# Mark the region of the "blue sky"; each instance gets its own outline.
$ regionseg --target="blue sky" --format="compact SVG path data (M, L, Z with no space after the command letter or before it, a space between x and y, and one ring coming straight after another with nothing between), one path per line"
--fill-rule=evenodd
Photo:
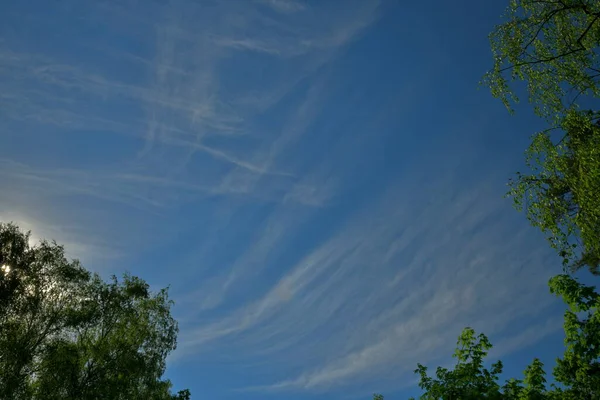
M547 292L547 277L560 272L560 263L541 237L504 197L507 178L520 168L530 134L543 125L524 108L512 116L477 83L491 62L487 38L507 2L468 0L446 2L241 0L237 1L149 0L47 1L2 2L0 10L0 219L15 221L38 237L55 238L87 266L106 276L131 270L158 288L169 284L180 326L179 347L169 360L168 375L178 387L189 387L197 398L240 399L359 399L379 390L398 400L415 393L415 363L448 364L459 330L468 325L489 335L496 345L492 357L502 357L510 374L520 373L534 355L549 363L559 354L562 340L560 304Z

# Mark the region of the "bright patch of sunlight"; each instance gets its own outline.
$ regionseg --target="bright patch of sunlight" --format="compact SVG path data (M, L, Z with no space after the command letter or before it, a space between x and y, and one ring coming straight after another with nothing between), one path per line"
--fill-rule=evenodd
M5 275L7 275L10 271L11 270L9 265L2 265L0 268Z

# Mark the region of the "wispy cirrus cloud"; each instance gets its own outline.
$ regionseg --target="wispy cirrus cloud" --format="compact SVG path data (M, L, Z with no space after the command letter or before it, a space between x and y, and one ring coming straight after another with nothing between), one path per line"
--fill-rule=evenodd
M224 312L198 318L184 329L180 340L181 356L209 352L216 347L222 352L234 352L243 359L254 360L266 357L273 363L293 372L277 382L245 388L252 391L297 390L322 391L375 379L401 377L411 382L410 374L417 362L426 363L438 360L453 346L456 336L464 326L472 326L494 338L504 337L497 347L500 355L519 349L556 330L558 326L554 321L541 320L538 327L512 337L510 329L524 319L543 314L553 303L551 297L542 297L548 275L544 270L549 254L542 250L530 251L532 240L524 227L515 233L513 222L507 216L511 211L491 186L476 182L457 191L451 188L458 172L450 172L434 182L428 191L411 192L425 176L418 175L375 200L292 265L278 265L285 273L252 302L224 308ZM250 271L254 267L249 254L245 256Z
M0 44L0 68L5 78L0 80L3 125L1 129L7 139L18 131L21 139L36 138L40 131L50 139L47 154L64 154L64 158L36 157L31 151L26 158L15 157L14 153L0 152L5 164L15 161L1 176L14 181L22 192L36 197L59 193L64 196L81 196L138 207L176 207L189 201L219 196L248 197L251 202L302 204L309 207L322 206L329 198L326 187L316 187L304 177L309 171L280 162L289 159L290 148L281 145L301 136L317 113L302 113L302 126L280 128L263 126L262 118L303 81L335 57L338 50L374 20L378 2L369 2L369 15L358 11L359 1L343 15L316 19L308 14L283 24L267 12L270 7L285 13L304 10L304 4L287 1L262 3L241 1L213 5L181 0L165 2L146 2L141 14L137 2L100 2L87 6L62 4L57 10L57 20L44 18L42 9L28 17L37 21L37 32L52 32L66 39L59 45L71 52L56 51L59 42L50 35L45 35L46 44L38 49L28 37L33 34L11 25ZM93 148L87 147L80 157L69 157L62 148L71 137L86 146L96 146L100 137L106 155L99 164L86 165L98 156L79 162ZM82 40L76 32L81 26L99 26L110 20L104 35L91 34ZM337 32L343 32L344 39L321 47L306 46L307 41L326 43ZM319 100L309 96L299 108L317 107ZM11 13L17 22L24 14L17 6ZM262 72L265 67L277 72L265 79ZM239 62L249 66L241 70L233 69ZM296 117L290 115L288 125L299 122ZM118 35L120 40L115 42L111 35Z
M286 0L260 0L260 2L271 7L275 10L279 12L286 13L295 13L306 9L306 5L300 1Z
M236 4L242 8L231 15L212 8L208 14L202 7L186 1L175 1L163 6L149 2L150 15L165 15L160 21L132 19L133 25L154 31L155 52L127 53L110 49L103 42L86 44L132 71L150 72L150 79L135 83L111 76L97 67L54 58L51 54L30 53L16 50L6 41L1 49L0 65L12 79L2 82L6 115L18 121L53 125L62 129L76 130L86 126L145 138L146 143L142 153L152 158L149 152L155 141L165 146L178 148L185 153L201 152L220 161L259 174L280 172L261 169L260 145L254 153L246 146L243 151L257 160L254 165L231 153L231 149L216 148L205 143L205 138L216 135L245 134L253 136L249 144L259 144L269 137L253 131L252 113L259 111L249 104L239 103L237 99L261 97L271 99L265 104L271 107L286 94L281 89L288 90L321 65L342 46L374 20L378 2L369 2L369 11L343 16L333 21L336 25L333 30L324 20L302 19L295 24L280 26L243 2ZM228 76L218 71L237 58L236 51L243 50L280 54L277 45L286 50L292 47L285 40L290 40L303 48L301 60L285 63L276 59L272 62L283 72L278 79L254 86L245 84L225 89L220 82L227 82ZM89 10L86 19L98 18L104 14L126 18L136 12L122 5L113 9L107 2L98 10ZM120 116L106 106L106 100L126 104L134 111L133 115ZM257 34L268 36L273 43L273 49L260 45L249 30L256 20L262 25L254 28ZM239 40L227 38L220 32L244 31L244 38ZM308 41L325 46L327 51L305 48ZM281 39L275 39L280 28L288 33ZM198 23L196 16L208 19L206 24ZM82 114L82 103L92 106ZM290 6L292 2L273 2ZM307 31L315 39L306 39ZM249 78L256 72L249 70ZM209 21L216 15L217 21Z

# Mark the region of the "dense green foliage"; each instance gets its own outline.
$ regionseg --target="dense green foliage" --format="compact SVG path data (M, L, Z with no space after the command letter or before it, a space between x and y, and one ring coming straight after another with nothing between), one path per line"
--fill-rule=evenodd
M520 174L511 183L510 195L519 209L524 209L531 222L545 232L551 244L563 258L564 265L573 271L585 267L596 274L600 266L600 204L597 199L600 191L600 113L595 110L581 111L578 101L583 97L595 99L600 95L600 2L588 0L512 0L508 9L505 22L495 28L490 37L495 67L485 75L484 82L492 89L492 94L503 100L510 108L510 99L517 99L509 84L512 80L526 81L530 101L534 104L539 115L546 117L551 124L550 128L535 135L526 155L530 173Z
M491 46L494 59L494 68L484 76L484 83L491 88L493 95L500 98L508 107L518 98L509 86L510 81L519 80L526 82L530 100L540 115L551 118L560 117L582 95L600 96L600 61L598 51L600 40L600 3L596 0L511 0L505 18L505 22L494 29L490 36Z
M483 361L488 351L492 346L486 336L482 334L476 337L474 330L466 328L461 334L458 340L458 346L453 356L458 360L453 371L439 366L435 373L436 377L432 378L427 375L427 367L420 364L415 372L421 376L419 385L425 392L421 399L460 399L498 398L499 388L497 383L498 374L502 372L502 363L498 362L492 365L490 370L484 368Z
M484 81L492 89L492 94L500 98L510 107L510 99L517 99L509 84L511 80L522 80L526 82L530 99L539 114L547 118L551 125L549 129L535 135L526 156L531 173L518 175L511 183L510 195L514 198L517 207L525 210L532 223L546 233L551 244L563 258L565 266L573 270L585 267L597 274L600 266L600 204L597 199L600 192L600 113L596 110L581 111L578 101L582 98L597 99L600 94L600 2L587 0L512 0L508 9L505 22L497 27L490 36L492 50L494 55L494 68L486 74Z
M128 399L189 400L189 393L186 389L176 395L170 394L171 382L162 379L166 357L176 346L177 324L170 314L171 303L165 289L151 294L148 284L139 278L125 275L120 282L115 276L108 282L84 269L78 262L67 260L62 246L44 241L35 246L29 246L29 236L10 224L0 224L0 344L0 399L34 400L91 399L98 400Z
M582 285L568 275L560 275L550 279L550 291L562 297L565 302L569 307L564 316L565 344L565 351L563 357L557 360L557 365L554 370L554 376L557 382L562 383L566 389L560 392L564 399L595 399L600 398L600 296L593 287Z
M600 183L600 126L593 122L598 118L591 112L582 112L570 110L562 121L563 136L558 140L553 140L550 130L535 135L531 145L527 152L527 163L531 171L527 174L517 174L517 178L510 182L510 193L518 209L524 209L531 223L546 233L552 247L558 251L563 260L564 265L574 271L586 266L594 274L600 273Z

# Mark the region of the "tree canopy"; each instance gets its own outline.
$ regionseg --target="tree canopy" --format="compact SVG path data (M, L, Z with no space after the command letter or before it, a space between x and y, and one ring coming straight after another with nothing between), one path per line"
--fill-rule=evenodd
M552 247L556 249L563 260L563 264L572 271L585 267L595 274L600 274L600 179L600 126L595 122L596 116L590 111L584 112L570 110L562 121L561 127L564 133L558 141L553 138L550 130L536 134L526 154L526 160L531 172L524 174L519 172L515 179L510 181L509 195L513 197L515 204L519 210L524 210L531 223L545 232Z
M145 280L125 274L121 280L114 276L107 282L83 268L78 261L67 260L63 246L45 241L33 246L29 244L29 234L21 232L14 224L0 224L0 398L41 400L86 399L94 400L131 399L183 400L191 398L188 389L172 394L170 381L163 379L166 357L176 346L177 324L170 314L171 303L166 288L152 294Z
M505 22L497 26L489 37L494 58L494 67L484 76L484 84L509 107L517 97L510 83L519 80L526 82L528 95L538 114L549 120L550 126L546 131L535 134L526 155L529 173L520 173L510 182L510 193L518 209L524 209L532 224L547 234L547 238L563 259L564 265L573 271L585 267L594 273L599 273L600 263L600 203L598 199L600 191L600 111L592 109L582 109L581 96L597 101L585 102L586 107L596 104L600 93L600 2L593 0L512 0L505 16Z
M499 98L510 108L512 102L519 100L510 86L511 81L526 81L530 101L534 104L538 115L552 118L561 117L577 100L582 95L589 95L597 97L600 93L600 61L598 51L600 40L600 3L596 0L511 0L504 18L505 22L497 26L490 35L490 39L494 62L494 67L484 76L484 84L490 87L493 95Z

